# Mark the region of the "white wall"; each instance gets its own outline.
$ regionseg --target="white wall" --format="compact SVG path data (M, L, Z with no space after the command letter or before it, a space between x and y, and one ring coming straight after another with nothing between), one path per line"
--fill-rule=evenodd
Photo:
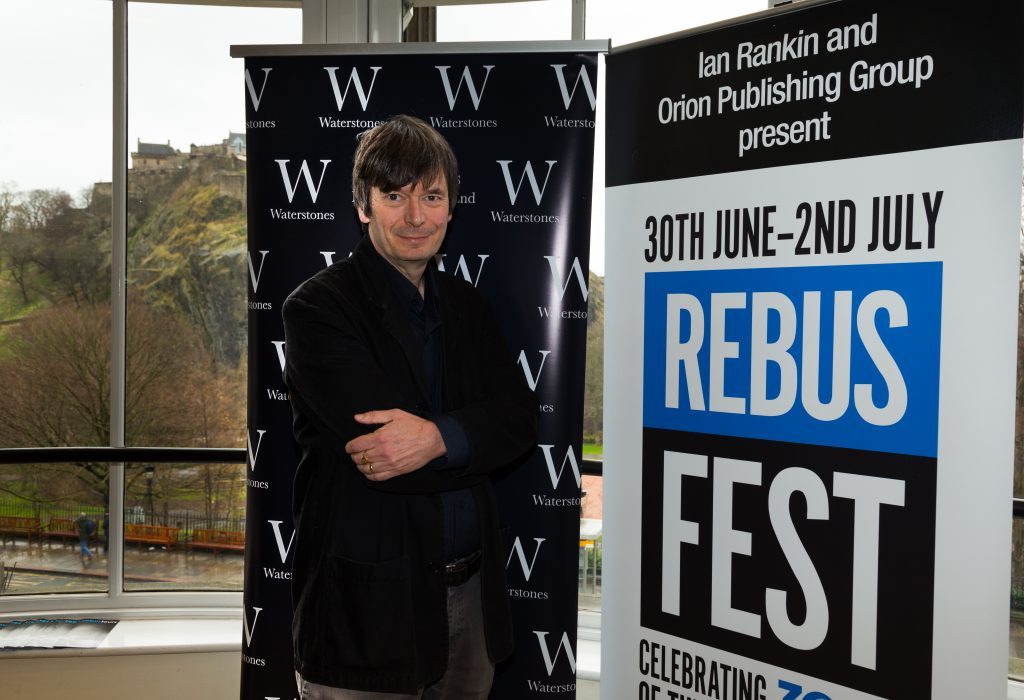
M225 652L153 654L25 657L5 658L0 654L0 700L134 700L141 698L148 700L230 700L239 697L241 660L239 651Z

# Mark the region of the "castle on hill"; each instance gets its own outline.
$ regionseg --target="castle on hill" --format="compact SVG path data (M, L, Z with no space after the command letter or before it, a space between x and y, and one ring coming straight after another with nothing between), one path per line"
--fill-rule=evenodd
M137 140L137 150L131 153L131 169L136 172L186 168L191 160L207 157L221 157L234 158L244 162L246 157L246 135L242 133L229 132L229 136L219 144L199 146L191 143L188 153L186 153L172 147L169 140L166 144L150 143Z
M130 153L131 161L127 186L129 199L139 198L187 171L190 178L196 178L200 183L216 185L222 194L239 200L245 207L246 201L245 171L246 167L246 137L244 133L229 132L229 136L218 144L206 145L191 144L187 153L170 146L170 140L166 144L137 141L136 150ZM105 206L112 194L112 184L108 182L96 182L93 187L93 206Z

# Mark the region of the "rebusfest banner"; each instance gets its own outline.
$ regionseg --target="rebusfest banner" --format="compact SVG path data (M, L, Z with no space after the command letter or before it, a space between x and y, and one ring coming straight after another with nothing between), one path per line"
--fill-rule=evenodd
M980 12L939 10L933 2L840 2L751 17L741 23L617 50L608 57L606 384L605 564L602 647L602 697L672 700L835 700L1005 697L1022 154L1022 4L994 2Z
M507 573L516 626L516 652L511 662L500 667L492 698L571 697L575 695L576 606L583 386L597 65L595 43L578 43L496 52L478 46L429 55L401 46L344 47L329 55L269 55L235 50L246 57L249 266L248 498L242 681L242 698L293 698L296 693L291 644L290 553L294 535L291 513L292 479L297 458L291 431L291 412L281 374L286 354L279 308L289 292L317 271L348 256L361 233L351 201L351 169L356 135L394 114L411 114L426 120L447 137L460 161L460 196L440 263L442 271L467 279L492 300L509 346L540 402L540 445L525 465L496 479L502 518L511 528Z

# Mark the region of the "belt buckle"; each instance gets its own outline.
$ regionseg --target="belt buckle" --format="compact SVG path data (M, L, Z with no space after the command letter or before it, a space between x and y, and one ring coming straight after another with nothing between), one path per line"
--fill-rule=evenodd
M475 571L474 567L478 564L480 557L480 552L475 552L467 556L450 564L445 564L445 571L446 583L449 587L463 585L470 577L471 571Z
M465 571L468 567L468 558L464 558L455 562L445 566L446 574L449 576Z

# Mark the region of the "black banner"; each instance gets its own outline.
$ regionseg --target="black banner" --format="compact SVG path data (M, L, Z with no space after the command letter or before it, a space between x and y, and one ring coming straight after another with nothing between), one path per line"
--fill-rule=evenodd
M507 573L516 631L516 652L498 671L492 698L575 697L576 604L583 386L597 60L594 52L580 53L577 47L540 53L451 53L432 55L403 52L320 56L247 57L246 71L249 251L249 460L242 698L292 698L296 695L291 648L290 552L294 534L290 508L296 455L291 433L291 414L281 373L286 355L279 306L293 289L320 269L349 255L361 232L351 201L351 165L357 134L400 112L421 117L448 138L460 162L460 196L438 266L446 273L462 276L491 298L510 348L541 403L539 446L524 467L499 477L496 483L502 518L511 528Z
M956 21L950 21L950 9L925 0L890 3L875 0L795 9L762 21L731 26L634 50L617 51L608 63L608 134L629 133L632 139L608 138L606 185L612 186L1020 137L1022 129L1019 106L1024 100L1024 86L1012 78L1021 71L1022 54L1018 31L1021 3L1011 3L998 14L1016 13L1017 21L993 22L990 12L956 11ZM969 64L963 61L967 46L983 41L985 50L972 52Z
M644 429L642 559L653 564L641 570L640 621L644 627L829 680L882 697L927 698L930 690L935 520L936 459L928 457L652 429ZM662 557L673 546L679 553L673 569ZM680 523L694 523L693 536L679 528Z

